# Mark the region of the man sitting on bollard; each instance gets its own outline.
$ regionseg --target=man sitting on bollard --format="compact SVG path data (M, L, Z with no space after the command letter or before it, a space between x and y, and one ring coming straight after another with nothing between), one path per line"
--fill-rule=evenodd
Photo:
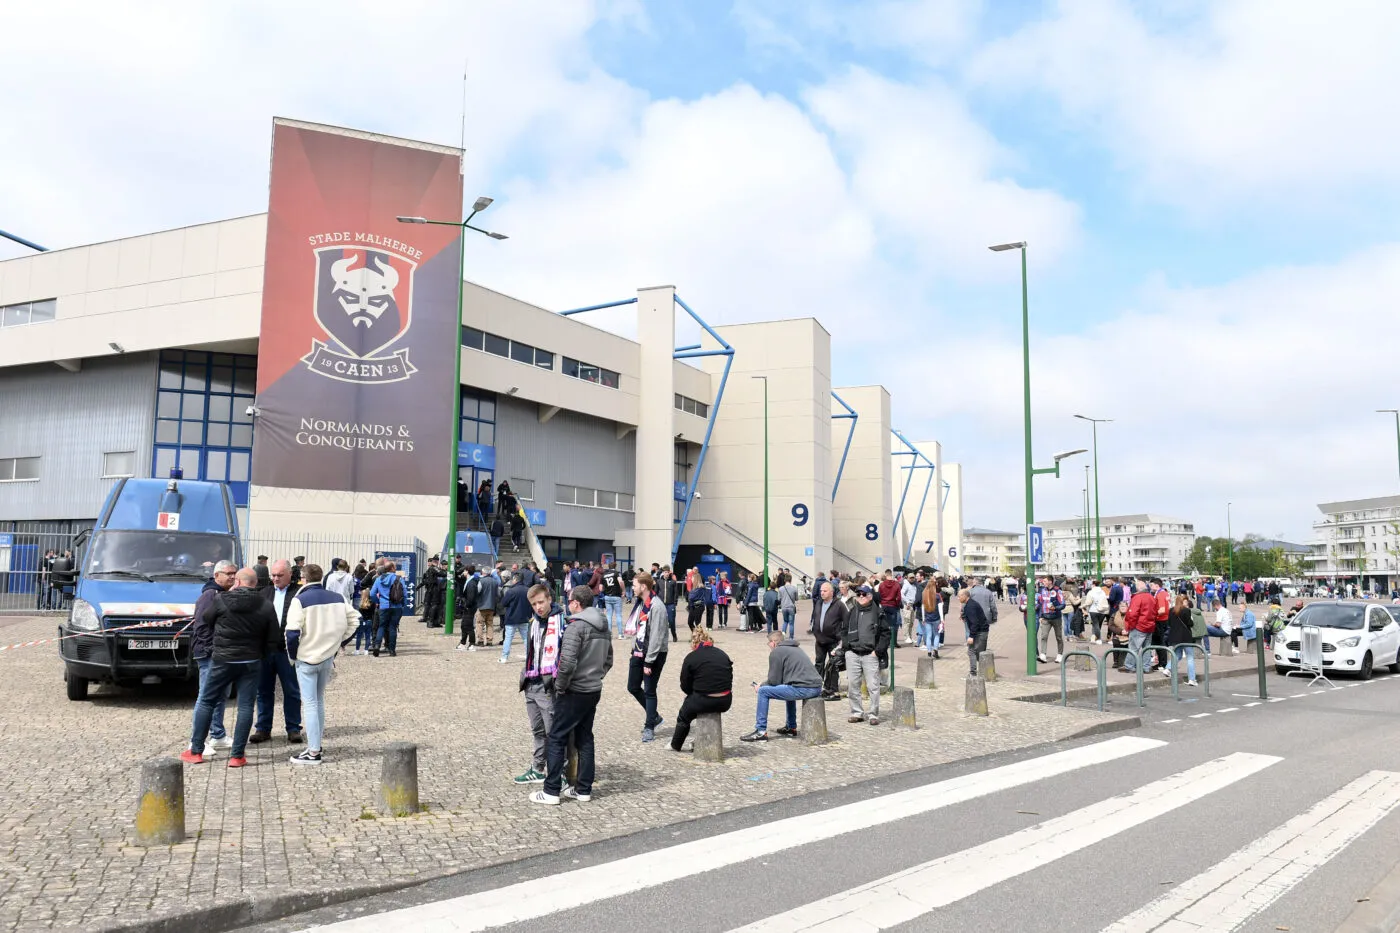
M961 606L968 650L969 668L969 676L975 676L978 672L978 663L982 652L986 650L991 623L981 603L974 598L971 590L964 588L958 592L958 599Z
M767 683L754 685L757 695L755 727L752 732L740 737L745 742L766 741L768 737L766 728L770 701L775 698L786 702L786 725L776 731L779 735L797 736L797 701L813 699L820 695L822 681L811 661L807 657L794 638L783 637L782 633L775 632L768 635L770 651ZM871 686L874 695L878 696L878 683Z
M548 805L558 805L562 796L582 802L590 801L595 769L593 725L605 677L613 663L613 646L607 620L601 611L593 606L594 594L589 586L578 586L571 591L568 606L570 615L561 640L559 663L555 678L555 693L547 747L547 771L543 789L534 792L530 797L531 802ZM576 784L572 787L563 787L563 776L570 738L577 752Z
M695 718L701 714L729 712L732 704L733 676L733 663L726 653L714 646L712 631L701 626L691 632L691 651L684 660L680 672L680 688L686 696L678 713L670 744L671 750L680 752Z
M218 698L226 697L230 685L236 685L238 709L228 767L239 768L246 765L246 747L253 722L254 708L263 659L272 652L285 647L280 626L274 610L257 590L257 573L249 567L237 571L233 589L215 597L211 611L213 630L212 665L199 693L190 745L179 757L188 764L204 763L203 751Z

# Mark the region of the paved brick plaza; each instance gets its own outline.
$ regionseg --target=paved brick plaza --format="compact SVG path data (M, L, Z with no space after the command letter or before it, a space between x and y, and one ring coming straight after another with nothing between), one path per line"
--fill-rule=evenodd
M845 724L845 702L827 704L834 744L810 750L789 739L744 746L736 738L752 727L753 700L747 684L767 674L763 636L721 632L717 641L735 659L736 705L725 721L727 762L706 765L669 751L670 724L682 698L676 685L681 653L668 664L660 695L666 723L651 746L639 743L642 711L625 691L626 657L622 654L608 679L598 722L598 781L592 803L539 808L509 779L529 765L531 741L517 684L520 646L511 665L497 664L498 650L454 653L455 640L428 634L415 619L404 623L398 658L342 657L329 696L325 766L293 769L284 737L249 749L249 768L229 771L223 759L186 769L188 842L146 850L128 844L141 761L180 752L188 739L192 695L173 690L95 691L88 703L64 698L61 667L52 644L0 654L4 717L0 724L0 785L6 789L0 820L0 929L100 928L246 899L318 891L342 891L423 879L910 769L1039 744L1125 720L1132 707L1118 703L1117 714L1010 701L1028 688L1014 680L991 687L992 718L978 719L962 714L962 651L947 651L937 670L945 689L918 692L920 731ZM362 819L372 809L382 744L399 739L418 741L424 814L406 819ZM0 620L0 642L17 642L53 634L52 619ZM912 686L915 652L906 648L897 654L898 683ZM1013 616L997 628L1019 628Z

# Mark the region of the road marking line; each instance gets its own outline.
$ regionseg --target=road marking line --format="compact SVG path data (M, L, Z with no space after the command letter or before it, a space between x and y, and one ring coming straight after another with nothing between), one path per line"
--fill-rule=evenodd
M1232 695L1233 697L1242 698L1257 699L1259 695L1253 694L1245 694L1233 693Z
M1250 703L1244 704L1244 708L1249 708L1256 707L1261 705L1261 701L1256 701Z
M1279 697L1274 697L1269 699L1268 702L1272 703L1277 702L1281 702L1289 698L1281 696Z
M1135 737L1120 737L813 813L783 819L638 854L616 860L441 901L374 914L313 928L338 933L356 933L478 931L548 916L553 913L625 895L800 846L952 806L995 793L1165 746L1165 741Z
M1324 690L1318 690L1312 692L1312 695L1320 695L1326 692L1328 692Z
M1193 719L1209 717L1212 714L1207 712L1206 713L1194 714L1189 717Z
M1167 719L1162 721L1163 724L1168 724L1175 723L1181 721L1179 718L1175 718L1171 719Z
M1286 698L1304 698L1309 695L1306 693L1302 693L1294 695L1290 695Z
M1136 933L1188 929L1196 933L1226 933L1237 929L1335 856L1400 804L1400 773L1371 771L1216 865L1105 929L1104 933Z
M1239 707L1232 707L1228 708L1223 708L1217 711L1217 712L1222 714L1235 711L1238 711Z
M738 928L743 933L784 933L807 930L828 933L882 930L902 924L1055 861L1212 794L1221 788L1257 773L1283 759L1250 753L1234 753L1037 825L949 855Z

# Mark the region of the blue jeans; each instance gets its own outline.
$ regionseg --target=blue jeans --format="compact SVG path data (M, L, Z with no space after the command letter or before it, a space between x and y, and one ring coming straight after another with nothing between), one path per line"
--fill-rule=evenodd
M324 693L333 668L334 656L316 664L309 664L300 661L296 661L296 674L302 697L307 737L307 748L312 751L321 751L324 726Z
M227 690L222 695L216 698L209 727L209 735L213 738L222 740L228 736L224 724L224 716L227 698ZM199 688L202 693L206 682L209 669L212 663L212 656L195 658L199 669Z
M783 619L782 630L785 636L789 638L795 638L795 609L781 609Z
M925 619L919 622L919 635L920 643L929 651L933 651L941 647L941 641L937 633L937 629L938 625L937 621L929 621Z
M378 651L382 645L392 653L396 652L398 628L403 611L403 607L392 607L379 609L379 626L374 635L373 649Z
M524 643L528 623L525 625L502 625L503 639L502 657L508 659L514 638L519 637Z
M1181 658L1184 654L1187 660L1187 675L1189 680L1194 681L1196 677L1194 658L1194 650L1188 647L1178 646L1175 650L1179 670Z
M821 694L820 686L808 687L799 687L787 685L765 685L759 686L755 726L757 732L766 732L769 707L769 702L774 699L786 701L786 728L797 729L796 703L800 700L814 699Z
M774 632L777 628L777 610L765 611L765 616L767 624L767 632L770 633Z
M231 757L244 757L247 740L253 724L255 700L257 696L260 672L264 662L255 661L241 662L212 662L208 676L201 685L196 705L190 747L196 754L202 754L214 715L215 706L226 698L230 685L236 686L238 709L233 736L233 743L230 753Z
M605 596L606 617L610 627L614 628L617 636L622 637L624 621L622 611L622 598L618 596Z
M370 618L362 614L360 622L355 632L354 639L354 650L361 650L362 646L368 648L371 643L371 623Z
M256 730L261 732L271 733L274 709L275 684L280 681L283 693L284 721L288 733L301 732L301 696L292 663L284 650L278 650L268 655L263 661L256 690L257 708ZM242 699L240 691L240 708Z

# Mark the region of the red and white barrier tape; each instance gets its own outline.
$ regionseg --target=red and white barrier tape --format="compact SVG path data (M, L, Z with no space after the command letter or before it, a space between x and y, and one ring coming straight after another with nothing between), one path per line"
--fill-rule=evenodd
M166 627L176 622L188 620L186 625L172 636L177 639L194 623L190 616L159 620L149 621L113 628L90 632L80 632L73 634L8 645L0 646L0 652L58 642L72 638L85 637L99 637L107 634L146 628L161 627Z

